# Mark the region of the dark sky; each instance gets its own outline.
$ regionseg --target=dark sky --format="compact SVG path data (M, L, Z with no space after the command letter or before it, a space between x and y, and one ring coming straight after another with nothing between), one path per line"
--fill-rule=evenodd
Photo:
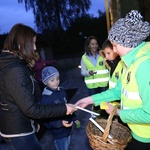
M35 29L36 30L34 23L34 17L31 9L27 13L25 9L24 3L18 3L18 0L0 0L0 34L6 33L9 32L12 26L17 23L22 23L27 25ZM97 13L98 9L105 11L105 7L104 0L92 0L92 5L90 10L89 13L95 15L93 16L97 16L99 14Z

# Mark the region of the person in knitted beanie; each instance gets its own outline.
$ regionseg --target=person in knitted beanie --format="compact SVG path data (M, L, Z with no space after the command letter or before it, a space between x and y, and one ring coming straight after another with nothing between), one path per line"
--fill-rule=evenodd
M109 32L108 39L112 42L116 43L122 46L129 48L134 48L140 44L141 44L143 40L144 40L149 36L150 32L150 26L148 22L146 21L144 21L144 19L138 11L134 10L133 10L127 14L125 18L120 18L112 27Z
M122 121L127 124L131 131L132 138L131 142L127 146L126 150L134 150L132 149L141 150L149 150L150 148L150 88L150 42L145 41L148 36L149 36L150 32L150 25L137 10L132 10L127 14L126 14L125 18L119 18L116 22L111 28L109 32L108 38L113 46L113 50L120 55L121 59L125 65L121 79L117 82L116 87L101 93L93 95L80 100L75 104L83 108L90 104L95 104L95 107L103 102L110 102L121 98L121 106L117 109L116 114ZM107 108L105 109L108 114L110 114L114 108L110 103L107 103ZM128 138L128 142L130 141Z

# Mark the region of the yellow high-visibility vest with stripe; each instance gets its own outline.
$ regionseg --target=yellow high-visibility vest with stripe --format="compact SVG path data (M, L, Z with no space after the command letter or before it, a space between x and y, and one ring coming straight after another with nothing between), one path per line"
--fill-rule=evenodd
M135 76L136 71L140 63L148 59L150 59L150 56L144 56L142 57L138 57L136 61L132 63L130 67L127 71L122 77L122 85L121 102L121 108L124 109L131 109L142 108L142 102L141 98L139 94L138 87ZM145 138L149 138L150 136L150 124L138 124L128 123L128 125L132 131L132 132L138 136Z
M150 51L150 42L143 42L142 45L142 50L141 50L136 54L136 58L138 58L145 55L146 54L148 54L146 53Z
M109 72L107 68L106 67L104 59L100 56L98 59L96 66L94 66L90 60L85 56L87 55L83 55L82 58L86 66L89 71L92 70L96 72L96 74L84 77L84 80L86 84L87 88L91 89L99 87L106 87L108 85L109 77Z
M120 60L117 65L117 66L114 71L110 79L109 80L109 89L114 88L115 87L117 82L121 77L123 70L124 62L123 64L122 60Z

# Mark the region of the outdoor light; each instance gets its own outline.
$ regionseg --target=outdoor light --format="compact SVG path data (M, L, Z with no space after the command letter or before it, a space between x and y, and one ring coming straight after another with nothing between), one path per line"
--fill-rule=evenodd
M81 68L81 65L78 65L78 68Z

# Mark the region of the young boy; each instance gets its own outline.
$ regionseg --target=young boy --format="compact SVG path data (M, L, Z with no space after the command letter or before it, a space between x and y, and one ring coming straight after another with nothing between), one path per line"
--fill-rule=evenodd
M47 67L42 70L42 81L45 86L46 84L46 86L43 91L42 95L41 104L56 104L67 103L67 96L65 91L63 88L59 87L60 81L59 77L59 73L57 69L51 66ZM75 115L73 113L73 115L50 119L44 120L43 123L48 130L49 128L49 130L53 137L56 150L68 150L69 144L70 144L70 140L71 128L73 124L73 119Z
M109 89L112 88L114 88L115 87L117 82L120 78L122 74L123 70L123 63L120 58L120 57L117 53L113 51L113 46L109 40L107 38L107 41L106 39L102 45L102 48L105 55L106 61L109 67L110 74L109 85Z
M108 68L110 73L109 84L109 89L114 88L116 86L117 82L121 77L123 70L123 63L120 58L120 57L117 53L113 51L113 46L109 40L107 38L107 41L106 39L102 45L102 48L104 53L107 65ZM107 107L106 102L102 102L100 105L101 111L101 115L102 117L106 117L107 119L108 115L105 110L104 111L102 110L108 108ZM115 104L119 105L119 101L121 100L117 100L114 102L110 104L115 105L117 105Z

